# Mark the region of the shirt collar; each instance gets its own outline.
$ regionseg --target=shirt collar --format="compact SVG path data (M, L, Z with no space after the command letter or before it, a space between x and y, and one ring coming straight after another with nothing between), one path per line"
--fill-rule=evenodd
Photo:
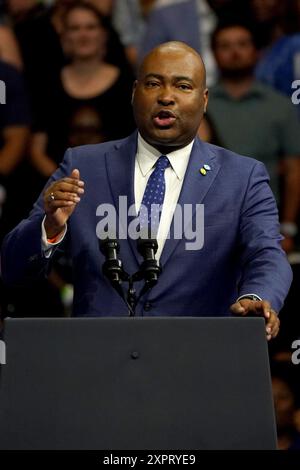
M155 164L157 160L161 155L159 151L145 141L138 132L138 140L137 153L136 158L141 172L145 177L148 172L152 169ZM186 146L178 150L166 154L170 162L170 164L178 179L183 180L189 160L194 140Z

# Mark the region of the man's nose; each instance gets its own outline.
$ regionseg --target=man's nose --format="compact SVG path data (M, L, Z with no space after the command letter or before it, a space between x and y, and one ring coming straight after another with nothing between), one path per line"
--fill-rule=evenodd
M157 99L159 104L166 106L175 104L175 101L174 96L171 89L167 87L162 89Z

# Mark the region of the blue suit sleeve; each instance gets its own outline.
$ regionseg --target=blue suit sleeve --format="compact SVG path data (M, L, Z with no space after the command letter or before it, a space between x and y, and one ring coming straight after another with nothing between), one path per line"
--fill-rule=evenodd
M248 186L243 203L243 207L240 220L240 259L242 270L242 274L239 286L239 296L251 292L255 293L263 299L270 301L272 308L279 312L282 307L292 281L292 272L285 253L281 247L280 243L282 238L279 232L279 227L278 212L275 200L269 185L269 177L263 163L257 162L253 169L248 182Z
M35 278L45 273L50 259L45 258L42 249L41 241L42 237L41 228L42 221L45 215L43 207L43 193L46 187L53 182L69 175L72 170L72 149L66 151L63 161L57 170L50 178L35 204L27 219L22 220L5 238L2 246L1 255L1 274L5 283L15 285L22 284L30 278Z

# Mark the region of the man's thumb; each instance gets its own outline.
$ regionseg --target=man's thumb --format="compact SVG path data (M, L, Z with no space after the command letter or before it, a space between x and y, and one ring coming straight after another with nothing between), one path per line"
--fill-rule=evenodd
M237 315L242 314L244 314L246 310L241 304L240 302L235 302L230 308L230 309L232 313Z
M70 177L78 180L80 179L80 173L78 169L73 169L71 173Z

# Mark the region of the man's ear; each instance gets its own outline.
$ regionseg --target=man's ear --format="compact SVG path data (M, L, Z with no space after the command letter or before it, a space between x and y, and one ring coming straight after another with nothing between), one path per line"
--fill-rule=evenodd
M208 89L207 87L204 91L203 95L204 101L204 106L203 110L205 114L207 110L208 100L208 96L209 94Z
M133 102L134 98L137 85L138 81L136 79L133 84L133 86L131 98L131 104L133 104Z

